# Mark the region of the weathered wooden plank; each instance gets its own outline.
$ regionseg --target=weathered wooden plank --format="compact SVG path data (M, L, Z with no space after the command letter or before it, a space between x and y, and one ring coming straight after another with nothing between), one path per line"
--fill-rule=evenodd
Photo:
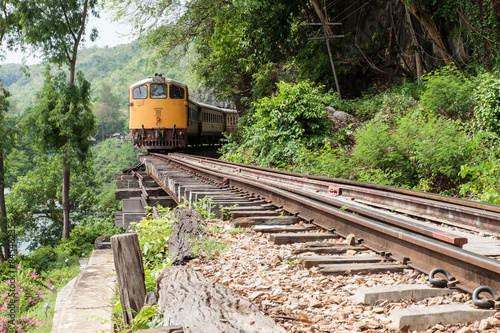
M253 228L256 232L268 233L295 232L302 232L316 229L313 225L254 225Z
M375 255L350 256L348 255L342 256L339 255L335 256L299 256L300 262L305 268L309 268L315 266L323 265L328 264L338 264L361 263L373 263L382 262L385 258L381 256Z
M115 198L116 200L120 200L135 197L140 197L142 193L140 189L138 187L137 189L133 188L128 188L126 189L119 189L115 190ZM164 190L160 187L154 187L152 188L145 188L146 191L149 196L154 196L158 197L162 196L166 196L166 194Z
M137 234L135 233L129 233L127 234L116 235L111 237L111 245L113 252L114 263L116 272L124 321L125 325L130 325L134 317L141 309L144 303L146 293L142 255Z
M193 258L192 247L189 241L190 237L197 237L205 234L201 228L201 226L203 219L200 213L194 210L184 208L173 211L171 217L176 219L179 221L173 225L173 229L170 234L169 245L169 256L175 264L180 264L188 260Z
M358 263L356 264L333 264L319 265L319 271L323 274L337 275L348 274L365 274L372 273L370 274L389 272L400 272L409 267L401 264L391 263Z
M290 216L255 216L251 217L243 217L235 218L232 222L233 227L248 227L254 225L292 225L300 222L302 220L298 217Z
M344 253L349 250L353 250L358 251L366 250L366 248L360 245L356 245L352 246L352 245L332 243L331 245L324 244L323 246L307 246L293 251L294 254L300 254L309 252L313 252L319 254L337 254Z
M245 210L243 211L231 212L231 221L238 218L245 217L260 217L275 216L279 216L279 213L275 211L269 210L261 211L257 211Z
M283 233L277 234L269 234L269 240L276 245L288 244L293 243L304 243L314 241L319 241L339 238L339 236L333 233L324 232L326 233L303 233L297 234L299 233L281 234Z
M264 207L260 205L255 204L252 206L244 206L228 207L227 209L231 212L250 211L270 211L268 207Z
M201 332L210 333L214 332L235 333L284 333L285 329L276 324L272 319L263 314L252 304L247 300L243 299L238 293L220 284L215 283L203 276L201 272L196 271L184 266L169 266L162 271L157 279L158 292L160 303L160 310L163 314L164 325L181 325L185 332Z

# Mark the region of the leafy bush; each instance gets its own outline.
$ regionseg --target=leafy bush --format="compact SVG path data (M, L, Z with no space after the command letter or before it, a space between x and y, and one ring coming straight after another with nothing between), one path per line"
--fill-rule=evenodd
M2 313L2 317L7 316L8 312L8 304L15 299L16 305L16 309L19 313L23 313L31 307L43 301L44 299L43 295L51 291L50 290L51 286L47 284L40 278L36 272L29 268L26 268L19 264L16 271L14 280L4 280L0 286L0 293L1 297L0 304L0 309ZM12 291L14 291L14 296L12 292Z
M421 104L425 110L445 115L451 118L471 118L476 103L473 97L475 82L469 78L455 67L450 67L446 66L434 71L425 74L421 77L424 81L425 89L420 96Z
M166 262L168 257L168 245L171 231L173 230L173 223L177 220L170 218L171 210L167 208L161 210L158 218L155 218L151 215L137 223L133 223L132 226L133 230L138 234L139 241L142 253L145 268L154 269Z
M289 164L293 161L295 153L304 146L311 147L321 145L328 138L330 123L323 108L332 101L334 95L322 93L323 87L314 87L308 80L294 85L281 82L277 84L278 94L272 98L263 98L253 104L252 113L248 118L247 123L240 131L239 137L233 136L228 137L229 142L222 149L224 159L238 162L253 163L263 166L282 167Z
M471 141L474 146L473 150L476 154L475 158L470 160L467 164L462 165L460 171L460 175L466 182L460 186L460 194L471 199L498 205L500 204L500 158L499 137L493 133L489 132L480 131L475 133Z
M400 119L393 128L379 119L373 120L364 128L357 133L357 145L353 151L353 159L358 166L367 170L378 169L382 171L382 176L387 176L394 181L394 185L409 187L421 190L429 190L440 191L453 188L460 181L458 174L461 165L471 159L474 155L474 148L460 124L454 121L445 119L436 115L425 116L416 112ZM369 180L363 174L363 170L358 170L357 178ZM380 174L375 177L379 178Z
M500 205L500 160L496 160L492 161L486 161L473 166L468 164L461 166L460 176L464 178L469 178L468 182L460 186L460 194L482 202L492 203L490 204Z
M480 85L475 95L477 101L477 105L475 109L475 121L478 128L493 132L500 136L500 78L498 78L498 73L485 73L480 78Z
M310 150L303 147L297 152L293 164L290 168L291 170L299 173L319 175L327 177L344 178L349 178L352 176L351 169L351 161L348 152L341 148L333 148L331 144L327 143L319 150Z
M78 255L73 254L69 251L63 248L58 247L52 248L54 247L50 246L41 247L32 252L28 255L17 256L23 266L34 270L39 273L45 271L49 271L55 269L61 268L67 265L66 260L67 259L72 263L78 262L79 256L79 252Z
M372 119L377 115L384 115L385 118L392 118L394 121L416 109L418 103L417 100L417 94L421 88L416 83L406 83L400 86L397 86L380 94L367 94L358 99L354 103L357 117L364 121Z
M89 216L86 220L82 221L81 224L76 226L71 230L69 239L64 239L57 248L69 253L69 254L78 256L84 253L88 255L93 249L95 240L99 237L105 235L110 236L126 232L121 228L115 227L114 222L110 218L106 219Z

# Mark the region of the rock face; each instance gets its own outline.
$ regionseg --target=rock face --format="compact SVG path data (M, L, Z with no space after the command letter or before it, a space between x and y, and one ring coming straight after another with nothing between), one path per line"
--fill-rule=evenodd
M160 310L164 315L164 326L178 325L183 327L184 332L224 333L238 333L242 332L251 333L284 333L285 329L278 325L270 318L261 313L255 306L234 291L222 285L205 278L202 273L183 266L171 266L165 268L157 279L157 285L159 297Z
M335 122L338 125L344 125L340 127L344 127L349 124L354 123L356 124L360 122L353 116L348 113L334 109L333 107L328 106L324 108L326 109L325 110L328 114Z

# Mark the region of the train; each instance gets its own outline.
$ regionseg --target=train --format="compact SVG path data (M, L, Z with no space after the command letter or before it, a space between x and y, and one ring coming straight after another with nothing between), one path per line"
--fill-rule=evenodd
M218 144L224 133L230 133L234 131L238 122L238 111L231 109L227 109L196 102L189 99L187 85L175 80L167 78L160 74L155 75L132 84L129 89L129 125L130 135L134 148L143 149L151 152L176 150L194 146L213 145Z

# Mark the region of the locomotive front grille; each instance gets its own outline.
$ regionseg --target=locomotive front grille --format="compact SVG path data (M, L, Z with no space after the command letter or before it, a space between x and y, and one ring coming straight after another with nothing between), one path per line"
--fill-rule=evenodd
M187 146L186 136L179 133L186 133L186 129L176 129L174 134L174 129L144 129L144 136L142 129L134 129L130 131L134 147L138 149L175 149Z

